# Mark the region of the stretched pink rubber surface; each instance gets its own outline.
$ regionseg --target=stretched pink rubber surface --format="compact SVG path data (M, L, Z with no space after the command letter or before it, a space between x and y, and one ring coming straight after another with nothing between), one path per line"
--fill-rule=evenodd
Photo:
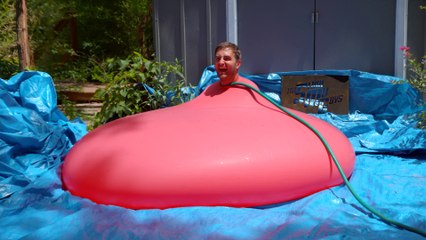
M222 87L219 83L215 83L192 101L173 107L143 113L119 119L99 127L77 142L65 158L62 170L62 177L65 188L75 195L89 199L101 204L110 204L134 209L179 207L184 206L224 206L245 207L272 204L297 199L339 184L343 182L327 151L316 135L312 131L277 108L253 91L243 87ZM347 176L353 172L355 156L352 146L346 137L337 129L324 121L300 112L293 111L320 131L332 148ZM240 77L241 82L252 83L248 80Z

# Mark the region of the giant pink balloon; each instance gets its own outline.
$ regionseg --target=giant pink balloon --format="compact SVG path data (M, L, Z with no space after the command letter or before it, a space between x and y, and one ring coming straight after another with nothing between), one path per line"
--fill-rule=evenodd
M185 206L224 206L245 207L272 204L297 199L339 184L343 182L326 149L315 134L309 129L280 110L253 91L243 87L224 87L216 83L206 89L200 96L189 102L173 107L143 113L116 120L95 129L74 145L66 157L63 165L62 174L64 186L74 195L90 199L97 203L115 205L135 209L180 207ZM324 121L300 112L292 111L318 129L329 143L347 175L352 174L355 158L353 149L347 138L337 129ZM248 80L240 77L240 81L253 84Z

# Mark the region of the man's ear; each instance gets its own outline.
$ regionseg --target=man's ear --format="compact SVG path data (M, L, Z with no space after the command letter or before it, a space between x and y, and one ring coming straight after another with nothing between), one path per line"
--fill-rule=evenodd
M241 60L237 60L236 64L236 68L239 69L241 65Z

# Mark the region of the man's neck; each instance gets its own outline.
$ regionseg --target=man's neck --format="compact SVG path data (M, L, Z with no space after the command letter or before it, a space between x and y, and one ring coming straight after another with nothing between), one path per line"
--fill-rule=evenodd
M221 85L229 85L233 82L237 82L238 81L240 77L239 74L236 74L235 76L231 78L221 79L220 78Z

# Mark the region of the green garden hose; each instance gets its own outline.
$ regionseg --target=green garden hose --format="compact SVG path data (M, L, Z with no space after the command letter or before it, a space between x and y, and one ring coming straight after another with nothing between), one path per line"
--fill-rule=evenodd
M375 215L381 219L386 223L418 234L426 238L426 232L422 230L409 226L388 218L370 206L362 200L354 190L337 159L328 143L319 131L303 119L289 111L273 100L265 94L254 87L248 84L240 82L232 82L229 86L233 86L240 85L246 87L254 91L273 104L281 110L307 127L316 134L323 144L329 153L341 176L349 190L359 203L368 210Z

